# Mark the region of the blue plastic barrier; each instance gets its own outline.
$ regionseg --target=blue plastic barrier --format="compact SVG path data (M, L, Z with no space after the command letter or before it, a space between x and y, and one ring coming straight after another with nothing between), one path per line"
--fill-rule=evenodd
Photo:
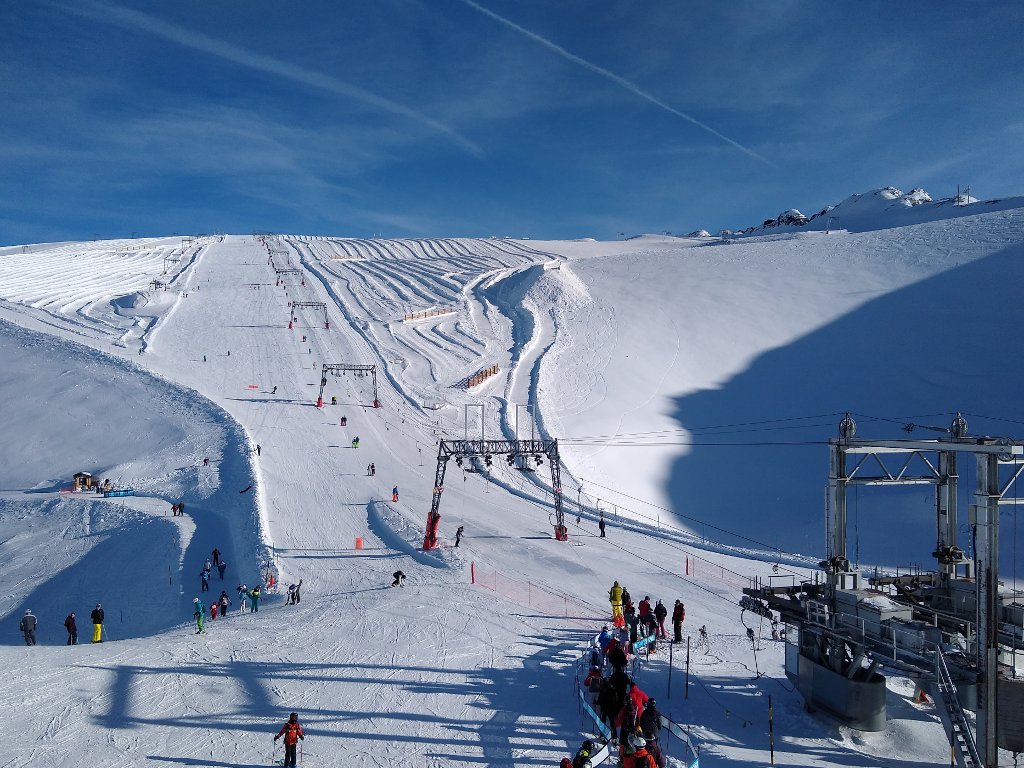
M104 497L120 497L135 496L135 489L131 488L125 488L123 489L119 489L106 491L102 492Z

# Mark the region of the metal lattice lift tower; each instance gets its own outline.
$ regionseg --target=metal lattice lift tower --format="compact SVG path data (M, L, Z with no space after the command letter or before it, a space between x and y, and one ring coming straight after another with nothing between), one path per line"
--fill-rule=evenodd
M381 406L378 396L376 372L376 366L372 365L348 364L344 363L336 364L328 364L324 363L322 367L321 385L316 404L317 408L323 408L323 393L327 383L327 374L331 373L336 376L349 372L353 372L356 376L361 376L368 373L372 376L373 392L373 408L380 408Z
M297 321L295 314L296 308L310 308L323 311L325 327L328 331L330 328L327 313L327 307L326 303L320 302L292 302L289 323L289 330L293 327L293 323Z
M550 466L554 503L553 521L555 538L560 541L566 541L568 537L564 519L560 473L560 463L557 440L444 440L440 441L431 508L427 520L423 549L430 550L437 546L437 531L440 520L439 510L448 460L455 458L457 464L461 466L463 459L482 457L486 466L490 467L493 455L507 455L510 466L516 461L516 457L533 456L539 465L542 455L546 456Z

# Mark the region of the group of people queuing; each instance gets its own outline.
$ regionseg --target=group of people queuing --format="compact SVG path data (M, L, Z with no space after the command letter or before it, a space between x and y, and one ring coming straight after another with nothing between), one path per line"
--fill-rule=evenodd
M23 635L27 645L37 645L37 637L38 617L28 608L22 617L19 628ZM93 632L92 643L99 643L103 641L104 634L103 625L105 614L101 604L97 603L90 615L93 625ZM66 645L78 645L78 633L76 613L72 612L65 618L64 625L68 635Z
M212 569L216 568L219 574L219 577L223 582L227 564L222 558L219 549L214 548L211 554L211 558L207 559L200 574L201 582L201 591L206 592L210 591L209 583L211 577Z
M611 732L610 749L617 750L624 768L665 768L666 761L659 744L661 721L656 702L645 693L627 671L633 650L630 629L624 626L617 628L604 625L599 635L592 642L589 654L589 672L583 683L589 694L591 706ZM570 762L572 768L584 768L596 749L595 742L587 740Z
M652 608L650 595L646 595L635 607L628 590L615 581L609 591L609 600L611 605L613 622L616 627L628 627L631 641L635 643L640 639L649 637L649 652L655 652L657 640L668 638L664 623L669 614L662 600L658 599ZM673 643L682 642L682 625L685 619L685 605L680 599L676 599L671 616L673 627Z

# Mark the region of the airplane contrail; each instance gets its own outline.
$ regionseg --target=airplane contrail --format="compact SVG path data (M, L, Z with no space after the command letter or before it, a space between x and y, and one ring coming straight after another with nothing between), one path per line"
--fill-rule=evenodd
M265 55L253 52L210 36L198 30L182 27L136 10L94 1L69 4L48 3L54 7L94 20L143 31L192 49L198 50L248 68L266 73L340 96L355 99L378 109L412 119L446 136L467 152L478 157L484 153L479 146L445 124L413 109L322 73Z
M590 62L574 54L545 38L480 5L472 0L459 0L466 5L533 40L569 61L606 78L652 104L695 125L748 155L770 166L775 166L769 160L697 119L667 104L626 79L608 70Z

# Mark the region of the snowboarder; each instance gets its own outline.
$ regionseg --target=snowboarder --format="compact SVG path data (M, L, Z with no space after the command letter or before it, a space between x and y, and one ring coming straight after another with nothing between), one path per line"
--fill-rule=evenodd
M257 585L249 592L250 604L250 608L251 612L258 612L258 604L261 597L261 591L259 585Z
M204 615L205 607L198 597L194 597L194 616L196 623L196 634L204 633Z
M602 538L606 537L605 530L605 522L604 518L602 514L599 520L599 525L600 537Z
M405 586L406 575L401 570L397 570L393 575L394 580L390 586Z
M217 567L219 574L220 580L224 580L224 575L226 568L226 562L222 560L218 563Z
M210 572L207 568L201 571L201 591L205 592L209 590L209 584Z
M399 490L398 492L398 487L397 485L393 487L392 496L392 502L397 502L398 500Z
M215 566L220 563L220 552L218 548L214 548L212 552L212 564ZM209 565L209 563L206 564Z
M23 633L26 645L36 645L36 632L37 618L32 613L30 609L28 609L21 620L20 625L20 629Z
M293 584L288 587L288 592L289 596L288 600L288 604L298 605L301 601L301 594L300 592L302 584L301 578L298 584Z
M609 598L611 606L613 619L622 619L622 600L623 590L618 581L616 580L610 589L609 594Z
M92 643L97 643L102 642L102 626L104 619L104 612L100 603L99 602L91 613L91 618L94 628Z
M246 612L248 600L248 588L246 584L242 583L235 588L240 601L239 611L242 613Z
M681 600L676 599L672 615L672 619L674 634L673 644L682 642L682 625L685 618L685 607Z
M460 525L457 530L455 540L455 548L459 547L461 539L463 535L464 530L464 526Z
M284 766L296 766L296 745L299 740L304 740L304 734L296 712L292 712L287 723L285 723L274 738L275 746L278 739L283 735L285 748Z
M71 612L65 620L64 625L68 633L68 638L67 645L76 645L78 637L76 620L74 612Z
M226 617L228 612L228 608L231 602L226 592L222 590L221 594L218 599L218 602L220 606L220 612L222 617Z

